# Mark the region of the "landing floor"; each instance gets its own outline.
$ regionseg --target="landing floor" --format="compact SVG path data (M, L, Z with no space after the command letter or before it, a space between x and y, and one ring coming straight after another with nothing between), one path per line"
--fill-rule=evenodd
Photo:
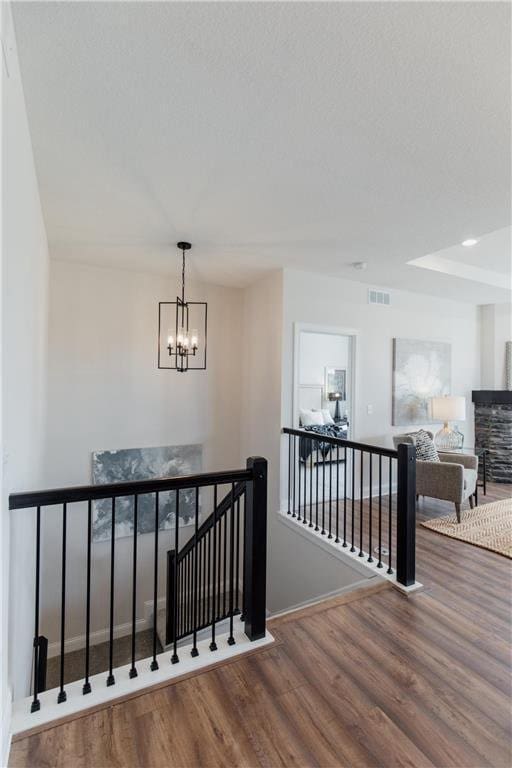
M423 768L430 766L477 768L492 766L507 768L511 765L510 658L511 561L503 557L418 527L418 579L425 584L426 590L407 599L389 586L355 600L348 595L272 621L271 630L278 642L269 649L13 743L10 766L65 766L69 768L120 766L343 766L347 768L411 766ZM419 504L418 519L451 512L443 505L424 498ZM494 485L480 503L511 495L511 486Z

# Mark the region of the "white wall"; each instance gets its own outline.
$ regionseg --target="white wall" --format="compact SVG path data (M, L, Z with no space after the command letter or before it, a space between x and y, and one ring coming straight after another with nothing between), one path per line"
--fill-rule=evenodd
M358 330L356 359L355 418L356 430L355 439L369 439L389 442L391 434L403 431L404 427L391 427L392 391L392 338L397 337L444 340L452 343L452 393L467 397L467 418L461 427L466 436L466 444L472 445L474 430L471 390L480 387L480 349L478 308L472 305L399 291L392 291L392 306L368 305L367 300L368 286L361 283L331 278L299 271L285 270L284 277L283 365L283 424L291 424L293 381L293 323L299 322ZM372 413L368 413L368 406L372 406Z
M502 304L482 305L480 309L481 339L481 366L482 378L481 389L498 390L505 389L506 384L505 377L505 342L512 340L512 304L507 302Z
M267 458L269 466L268 521L268 557L267 606L272 614L343 589L361 580L360 573L331 556L323 550L313 545L283 523L279 515L280 464L282 451L286 451L285 442L280 433L282 423L281 408L283 355L288 354L292 357L291 348L285 353L283 346L283 273L278 271L248 287L244 293L244 376L243 380L244 404L241 426L243 455L261 455Z
M349 362L349 337L334 334L320 333L303 331L300 338L299 363L299 385L318 385L325 387L325 367L347 369Z
M5 747L9 692L7 679L16 696L26 695L30 675L33 633L34 516L32 512L15 512L10 515L8 509L8 493L33 488L42 484L42 446L43 442L47 336L47 284L48 252L22 87L20 80L10 6L2 2L2 40L5 54L2 58L2 402L2 442L3 476L1 506L2 576L1 611L1 667L2 751ZM7 631L7 607L9 599L9 631Z
M45 487L91 483L91 454L93 450L201 443L203 447L203 467L206 471L241 467L240 437L242 318L240 290L191 283L186 292L191 299L208 301L208 365L206 371L177 372L157 369L156 351L157 347L158 302L177 295L176 281L151 274L52 260L50 270L48 426L45 448ZM73 637L84 633L84 597L86 516L77 504L69 509L67 636ZM57 588L60 582L61 512L56 509L44 511L44 627L51 641L56 639L59 628L60 607ZM94 544L92 631L108 626L109 542ZM116 625L130 619L131 590L126 585L131 569L131 538L122 538L116 542ZM152 598L153 536L141 535L139 544L138 618L144 617L143 602ZM160 595L164 595L165 551L171 547L171 531L161 534Z

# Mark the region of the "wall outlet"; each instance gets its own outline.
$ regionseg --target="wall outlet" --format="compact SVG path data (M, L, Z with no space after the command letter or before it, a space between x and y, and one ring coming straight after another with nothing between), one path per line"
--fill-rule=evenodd
M368 404L367 407L367 413L368 415L372 415L373 413L373 406L372 404Z

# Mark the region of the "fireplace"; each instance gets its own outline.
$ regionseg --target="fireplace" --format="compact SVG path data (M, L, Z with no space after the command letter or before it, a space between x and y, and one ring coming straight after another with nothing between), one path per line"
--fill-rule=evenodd
M499 483L512 483L512 391L502 390L478 390L472 392L472 398L475 408L475 446L477 451L486 449L487 453L487 481Z

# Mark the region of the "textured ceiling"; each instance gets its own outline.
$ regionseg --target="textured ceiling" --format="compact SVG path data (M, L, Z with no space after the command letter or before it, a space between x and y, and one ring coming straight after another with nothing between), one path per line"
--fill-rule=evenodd
M507 300L507 289L415 267L406 262L510 225L510 5L506 3L413 2L385 3L43 3L14 3L18 47L45 218L53 252L60 257L160 271L175 269L177 260L169 246L185 236L195 243L191 265L197 277L242 286L264 269L292 266L449 296L457 292L469 301ZM355 273L350 263L368 261L368 270Z

